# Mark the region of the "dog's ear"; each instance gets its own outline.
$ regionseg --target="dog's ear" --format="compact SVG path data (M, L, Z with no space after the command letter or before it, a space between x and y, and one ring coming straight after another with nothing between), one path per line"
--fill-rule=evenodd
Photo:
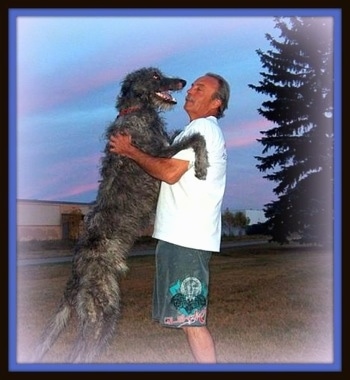
M120 92L117 97L116 108L119 109L119 107L123 106L127 100L128 99L132 98L132 88L130 84L130 80L127 79L122 82Z
M128 95L130 91L133 87L133 83L135 79L133 74L129 74L122 80L121 84L120 97L123 97L128 96Z
M128 91L130 88L130 86L126 82L125 80L122 84L122 86L120 92L120 97L124 97L127 96Z

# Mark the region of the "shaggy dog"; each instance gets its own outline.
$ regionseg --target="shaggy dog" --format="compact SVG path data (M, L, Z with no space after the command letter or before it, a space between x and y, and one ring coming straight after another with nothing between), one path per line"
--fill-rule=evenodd
M95 362L115 336L120 307L119 276L127 271L126 259L130 250L143 228L149 224L150 216L154 213L161 182L147 174L132 160L109 152L109 137L117 132L130 134L134 145L153 156L171 157L180 150L193 148L196 155L195 174L199 179L205 179L208 165L205 140L199 133L172 145L165 129L165 125L160 112L169 109L177 102L169 92L182 90L186 83L183 79L166 77L158 68L142 68L127 75L123 81L116 105L119 114L113 123L107 128L105 136L107 141L100 169L100 181L96 200L84 220L84 230L75 247L72 265L72 272L57 310L46 326L34 354L34 361L41 361L74 315L77 319L78 324L76 340L67 358L67 362Z

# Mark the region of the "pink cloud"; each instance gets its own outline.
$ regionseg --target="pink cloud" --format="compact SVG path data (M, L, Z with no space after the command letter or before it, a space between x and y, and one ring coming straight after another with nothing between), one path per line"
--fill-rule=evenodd
M167 46L162 49L156 46L146 49L141 56L139 53L130 54L123 60L119 60L112 65L111 62L111 55L114 52L106 51L106 57L97 57L93 59L87 59L86 64L79 65L67 68L63 66L61 71L49 76L41 75L36 75L25 77L19 82L17 103L20 114L48 109L55 106L75 101L83 96L99 89L104 86L112 84L119 85L124 76L132 70L144 66L152 65L156 62L160 61L172 55L173 51L171 46ZM26 72L24 76L29 75Z
M228 189L226 190L223 202L223 208L236 209L262 209L263 206L271 202L276 199L271 188L269 182L262 180L257 183L256 181L252 182L246 182L241 186L234 189Z
M263 136L260 133L260 131L269 129L270 122L265 119L261 119L259 120L254 120L234 125L224 127L223 130L225 136L227 148L244 147L252 145L258 143L255 141Z
M40 199L52 200L63 199L72 195L76 195L97 189L99 176L98 169L99 162L101 155L99 154L92 154L92 155L73 158L68 156L65 160L60 161L53 165L51 165L44 170L39 180L34 180L30 183L26 182L26 189L20 189L20 198L37 199L37 194L41 194ZM48 196L42 194L44 194L51 194Z
M64 199L72 196L79 195L92 191L96 191L98 187L98 183L96 182L91 182L93 183L80 184L82 185L75 186L71 186L67 188L65 188L58 192L54 193L51 194L47 199L47 200L51 200Z

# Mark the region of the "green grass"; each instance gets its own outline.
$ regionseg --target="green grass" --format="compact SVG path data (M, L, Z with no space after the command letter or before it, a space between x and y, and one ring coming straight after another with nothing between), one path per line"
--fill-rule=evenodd
M208 324L216 343L218 363L331 363L333 359L333 274L332 253L319 248L292 246L257 245L248 247L225 249L222 253L213 255L211 266L210 301L208 317ZM113 343L101 358L101 363L193 363L183 332L179 330L161 327L151 319L152 290L154 269L154 256L133 256L128 259L129 271L126 277L121 280L122 302L122 313L119 321L118 332ZM49 316L53 313L62 293L72 266L68 263L22 267L18 267L18 336L17 347L19 363L28 362L31 349ZM76 327L73 321L44 360L48 362L62 362L73 340Z

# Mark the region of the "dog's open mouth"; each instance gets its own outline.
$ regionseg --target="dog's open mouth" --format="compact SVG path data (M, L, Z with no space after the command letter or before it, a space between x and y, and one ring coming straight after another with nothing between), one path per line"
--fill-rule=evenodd
M156 92L156 95L162 100L168 103L175 104L177 103L177 100L170 94L171 93L167 91L163 91L161 92Z

